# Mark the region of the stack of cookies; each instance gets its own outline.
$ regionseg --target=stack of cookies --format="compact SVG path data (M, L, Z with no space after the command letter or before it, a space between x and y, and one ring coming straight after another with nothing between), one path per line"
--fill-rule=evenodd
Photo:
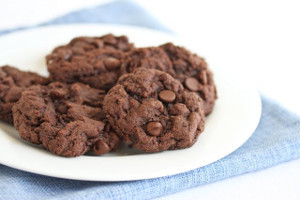
M205 127L205 117L212 112L217 95L212 73L209 69L204 59L182 47L167 43L157 47L137 48L124 36L119 37L109 34L99 37L79 37L75 38L65 45L57 47L46 57L47 67L50 75L46 78L32 72L24 72L10 66L4 66L0 68L0 120L14 125L23 139L34 144L41 145L47 150L60 156L71 157L79 156L88 152L95 155L101 155L119 148L122 141L126 142L130 147L142 150L146 152L158 152L167 150L188 148L194 144Z

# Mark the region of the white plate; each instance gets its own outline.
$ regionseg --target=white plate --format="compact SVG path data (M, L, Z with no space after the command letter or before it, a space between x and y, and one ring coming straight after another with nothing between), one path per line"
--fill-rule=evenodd
M259 121L261 112L261 101L257 92L244 77L237 79L234 73L231 73L229 67L224 71L216 66L211 66L214 72L219 98L212 114L207 118L206 129L200 136L197 143L189 149L168 151L159 153L147 154L135 154L131 152L124 153L124 151L113 153L98 157L88 156L83 156L76 158L66 158L56 156L38 147L21 140L14 128L6 124L0 123L0 163L15 168L34 173L57 177L80 180L103 181L121 181L145 179L171 175L183 172L207 165L228 155L242 145L253 133ZM164 42L172 41L176 44L184 45L183 40L170 35L149 29L123 26L101 25L93 25L68 25L47 27L17 32L0 37L0 65L9 64L17 66L22 69L36 71L42 74L47 75L44 57L57 45L66 43L75 36L88 35L94 36L108 33L125 34L138 46L158 45ZM205 57L205 51L196 53Z

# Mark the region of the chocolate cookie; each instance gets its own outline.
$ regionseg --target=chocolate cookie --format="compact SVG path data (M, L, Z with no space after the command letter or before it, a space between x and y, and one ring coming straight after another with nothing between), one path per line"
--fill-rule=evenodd
M105 97L103 105L103 109L110 123L117 133L128 142L131 142L134 148L141 149L147 152L157 152L170 149L180 149L190 147L196 142L199 135L204 129L205 119L202 107L202 99L196 93L185 91L181 83L168 74L159 70L142 68L138 68L132 73L126 74L120 77L118 84L111 89Z
M12 112L11 110L13 106L19 99L23 90L28 87L38 84L47 84L48 80L47 79L42 77L35 73L29 72L25 72L21 71L16 68L7 65L5 66L0 67L0 120L2 120L11 124L13 124L13 119Z
M184 85L185 89L193 92L197 92L204 101L204 108L205 116L212 112L217 96L216 87L214 83L213 76L212 72L209 69L204 59L200 57L195 54L193 54L186 49L182 47L176 46L170 42L160 46L160 48L164 50L169 57L172 62L174 71L176 75L174 77L180 81Z
M121 74L131 73L132 72L137 68L142 67L151 69L155 69L163 71L175 76L175 72L173 69L172 64L168 56L161 48L157 47L148 47L146 48L137 48L127 53L123 60L122 61L121 70Z
M41 144L49 151L58 155L69 157L79 156L91 150L96 154L100 155L108 152L117 149L120 143L120 139L112 130L110 126L107 122L102 112L102 103L105 93L103 90L93 89L86 85L79 83L69 85L58 82L54 82L46 86L33 86L24 91L18 102L14 105L13 110L14 124L20 135L24 139L34 144Z
M116 84L120 71L119 69L121 64L120 60L123 58L124 52L127 52L133 49L133 44L129 43L128 38L124 36L117 37L109 34L101 37L82 37L74 38L69 44L55 48L52 53L47 56L46 58L48 70L50 73L50 78L57 81L69 83L82 82L90 85L95 88L107 90Z

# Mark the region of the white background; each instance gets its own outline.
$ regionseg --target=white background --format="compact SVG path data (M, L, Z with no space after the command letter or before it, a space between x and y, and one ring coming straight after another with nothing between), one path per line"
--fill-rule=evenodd
M262 0L242 1L232 0L222 1L160 0L135 0L146 9L166 26L186 40L195 45L199 45L198 50L205 52L202 56L206 58L212 68L217 67L230 67L236 69L236 76L248 75L261 93L276 100L292 111L300 114L300 18L300 2L288 0L274 1ZM161 199L280 199L300 199L300 159L294 161L282 164L265 170L236 177L187 190ZM107 2L109 0L88 0L84 1L76 0L42 0L29 0L25 1L19 0L0 0L0 31L5 29L36 24L46 21L70 11Z

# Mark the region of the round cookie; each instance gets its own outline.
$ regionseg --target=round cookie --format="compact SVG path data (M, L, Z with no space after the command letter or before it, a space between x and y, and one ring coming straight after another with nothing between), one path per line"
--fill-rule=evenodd
M173 71L174 69L176 75L174 77L180 81L184 85L185 89L193 92L197 92L204 101L204 112L206 116L211 113L214 107L215 101L217 98L216 86L215 86L212 73L209 69L204 59L200 57L195 54L193 54L186 49L182 47L176 46L171 43L167 43L160 46L160 48L164 50L169 57L172 62L173 66Z
M68 44L55 48L46 58L48 70L50 74L50 79L62 82L71 83L80 82L88 84L92 87L107 90L111 88L117 81L120 72L121 59L123 58L124 52L128 52L134 48L133 44L129 43L128 38L124 36L117 37L110 34L99 37L81 37L75 38Z
M21 71L16 68L7 65L5 66L0 67L0 120L13 124L13 119L12 112L11 110L13 106L19 99L23 90L28 87L38 84L43 84L43 85L48 83L48 80L35 73Z
M172 64L168 56L161 48L157 47L149 47L145 48L137 48L127 53L123 60L122 61L121 70L121 74L131 73L137 68L142 67L151 69L155 69L163 71L175 76L175 72L173 69Z
M81 82L89 85L94 88L108 90L114 85L115 85L120 75L119 69L121 64L121 60L124 54L121 51L113 50L97 49L85 53L80 55L74 55L68 60L61 60L57 62L53 62L53 64L51 60L48 60L48 69L50 73L50 78L57 81L69 83Z
M120 77L118 84L111 89L105 97L103 105L103 109L110 123L116 132L125 140L132 143L132 147L143 150L146 152L157 152L172 149L180 149L190 147L196 142L199 135L204 129L205 119L202 107L202 99L196 93L185 91L181 83L168 74L159 70L142 68L138 68L132 73L126 74Z
M117 149L120 143L119 137L113 132L102 111L102 104L105 93L103 90L95 89L81 83L76 83L70 85L58 82L54 82L46 86L33 86L24 91L18 102L14 105L13 110L14 124L20 135L24 139L34 144L42 144L44 148L55 154L62 156L71 157L79 156L91 150L97 155L100 155Z

